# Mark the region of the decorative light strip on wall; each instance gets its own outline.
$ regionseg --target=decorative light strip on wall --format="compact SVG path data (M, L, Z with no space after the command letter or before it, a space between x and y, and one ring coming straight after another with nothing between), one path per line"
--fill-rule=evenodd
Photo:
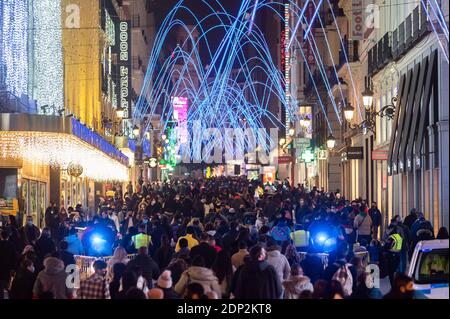
M30 35L32 37L33 53L33 69L32 88L30 88L33 99L37 100L38 106L48 105L53 111L53 105L55 111L62 109L64 106L62 48L62 42L61 5L60 1L50 0L40 0L38 1L32 1L33 25Z
M83 175L97 181L128 181L128 168L90 145L71 135L58 133L30 132L0 131L0 159L25 159L35 164L44 165L59 166L65 170L70 163L79 164L83 167Z
M285 73L285 85L286 105L287 103L285 121L286 133L286 137L289 133L291 123L290 106L291 97L290 88L290 70L291 66L290 49L288 45L290 38L290 7L289 3L285 3L285 13L284 11L285 23L284 33L285 41L285 69L284 67Z
M0 13L0 77L0 84L6 84L6 89L19 97L23 94L27 94L28 80L28 60L27 41L28 19L28 0L1 0Z

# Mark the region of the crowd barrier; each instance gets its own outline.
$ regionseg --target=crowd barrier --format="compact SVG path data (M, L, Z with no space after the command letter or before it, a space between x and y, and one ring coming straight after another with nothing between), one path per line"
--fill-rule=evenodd
M92 266L95 261L98 260L102 260L107 263L113 256L96 257L92 256L79 255L75 255L74 257L75 259L76 265L79 271L80 277L81 280L86 278L93 274L94 270ZM134 259L135 255L131 254L127 256L129 260Z
M367 251L362 251L360 252L354 252L354 256L362 259L362 264L365 268L369 263L369 255ZM325 253L315 253L311 255L314 255L320 258L322 262L324 269L328 266L328 260L329 254ZM301 252L299 253L300 257L300 261L304 260L306 257L307 253L305 252Z

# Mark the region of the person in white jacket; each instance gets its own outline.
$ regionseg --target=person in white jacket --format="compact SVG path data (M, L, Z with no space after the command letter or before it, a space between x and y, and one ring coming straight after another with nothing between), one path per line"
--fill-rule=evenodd
M112 220L114 222L117 232L120 232L120 222L118 217L116 213L111 209L109 209L108 212L108 218Z
M279 278L281 283L289 277L291 270L291 268L287 259L281 252L281 248L273 240L269 240L267 244L267 262L274 267Z

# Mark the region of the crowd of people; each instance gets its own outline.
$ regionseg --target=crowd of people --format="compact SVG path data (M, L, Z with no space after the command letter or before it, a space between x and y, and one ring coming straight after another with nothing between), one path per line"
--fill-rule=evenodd
M414 210L403 220L397 214L380 233L384 218L375 202L369 204L361 199L348 201L338 192L326 192L315 187L309 190L300 185L292 186L288 180L267 184L242 177L221 177L208 179L187 179L161 183L140 183L135 191L130 183L123 193L118 187L114 197L102 199L94 212L86 212L81 205L59 211L54 202L46 209L45 226L42 230L33 224L32 216L26 217L26 225L20 226L13 215L2 227L0 239L0 298L21 299L68 299L72 298L89 299L271 299L424 298L412 289L412 279L405 275L406 268L417 241L435 238L432 225L421 212ZM66 266L74 264L77 255L100 257L93 263L94 273L81 281L80 287L72 288L66 284ZM368 285L371 274L365 269L368 262L379 266L382 278L389 276L391 291L384 296L377 287ZM448 238L448 231L443 227L435 237Z

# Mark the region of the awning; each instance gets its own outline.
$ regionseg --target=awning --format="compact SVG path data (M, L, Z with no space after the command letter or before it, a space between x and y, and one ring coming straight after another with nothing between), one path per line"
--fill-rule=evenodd
M420 71L421 67L421 63L417 63L414 68L412 80L409 91L408 98L405 111L405 116L403 120L403 127L402 136L400 142L398 157L398 167L400 172L404 172L406 169L406 159L405 159L407 143L409 139L409 132L411 125L410 126L416 97L420 104L420 96L415 96L419 86L423 86L418 81Z
M432 89L438 87L438 80L437 59L438 57L436 49L431 56L426 75L425 85L423 95L423 101L421 109L421 115L419 124L418 129L417 138L415 142L414 153L415 168L418 169L422 166L421 156L421 152L424 138L425 129L429 122L429 108L430 106Z
M98 181L128 181L128 158L102 137L85 126L74 118L31 114L7 114L0 114L0 158L8 158L25 159L33 163L56 166L66 169L71 164L80 164L83 169L83 176Z
M398 104L398 109L396 110L399 114L397 128L395 134L392 157L392 161L390 162L392 169L393 174L398 174L398 153L402 136L403 130L404 120L406 115L405 114L407 110L407 102L409 94L410 86L411 86L413 70L409 70L409 71L406 77L406 81L402 95L400 100Z
M397 105L396 113L393 121L392 132L389 149L388 166L388 175L396 174L421 167L421 153L424 137L424 133L429 120L429 110L431 99L431 92L436 85L437 77L437 49L430 56L425 58L406 74L401 77L399 89L399 99Z
M413 100L412 117L410 126L409 135L407 142L406 152L403 153L403 161L406 162L406 170L411 171L414 165L413 155L414 147L414 142L417 136L418 123L421 116L421 98L424 86L422 85L418 85L415 95L415 99ZM425 57L421 63L420 74L418 79L418 83L424 83L425 76L428 69L428 57Z

